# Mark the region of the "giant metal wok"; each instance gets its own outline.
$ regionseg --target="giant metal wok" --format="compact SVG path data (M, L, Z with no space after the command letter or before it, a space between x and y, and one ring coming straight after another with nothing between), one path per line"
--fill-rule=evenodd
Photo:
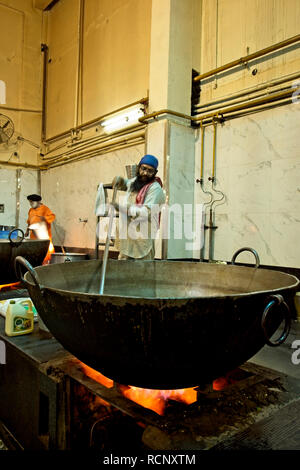
M281 344L288 334L290 321L288 304L293 297L299 281L296 277L277 271L241 266L191 262L163 261L128 261L108 260L104 295L99 295L101 260L82 261L77 263L55 264L33 269L25 259L17 257L16 268L24 282L41 318L58 341L69 351L83 362L119 383L147 388L165 389L190 387L207 383L242 364L254 355L267 343L271 345ZM276 341L272 339L283 318L285 323L282 334ZM24 265L28 271L23 277Z
M7 239L0 239L0 285L12 283L18 281L18 279L15 272L14 263L16 256L23 256L29 261L31 265L36 266L41 265L47 253L50 241L48 240L38 240L24 239L24 232L20 229L14 229L9 232Z

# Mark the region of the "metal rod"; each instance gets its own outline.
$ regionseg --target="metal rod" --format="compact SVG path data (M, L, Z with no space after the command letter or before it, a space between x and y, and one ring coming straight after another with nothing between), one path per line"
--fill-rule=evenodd
M79 147L75 147L60 154L53 155L48 157L43 157L42 161L48 161L49 163L61 160L68 156L79 156L84 154L89 147L91 152L92 151L100 150L104 148L112 146L122 142L128 142L139 137L144 137L145 133L144 130L136 133L133 133L129 136L118 136L113 138L100 141L100 145L96 146L99 142L86 143Z
M226 95L210 101L208 101L203 104L199 104L194 107L198 110L198 114L201 112L206 112L210 111L225 102L230 101L229 106L231 102L235 104L237 97L238 98L245 97L244 101L253 99L254 96L251 97L250 95L258 93L261 91L275 87L279 85L286 84L299 78L300 76L300 72L287 75L279 79L275 79L267 81L262 84L247 88L242 91L237 92ZM287 84L286 86L275 91L280 91L287 88L288 86ZM206 108L215 106L211 110ZM262 94L255 97L264 96Z
M205 127L200 122L201 134L201 159L200 176L200 181L203 181L203 177L204 163L204 139Z
M106 241L105 248L103 256L101 273L100 284L99 295L103 295L105 279L107 263L108 256L111 237L112 225L113 225L114 211L115 213L114 204L116 199L117 189L117 184L115 184L113 191L113 195L111 204L110 209L109 219L109 223Z
M48 46L45 44L41 44L41 50L43 54L43 73L42 94L42 124L41 137L42 141L45 140L46 136L46 104L47 82L47 74L48 52Z
M80 0L79 4L78 27L78 43L77 66L76 86L75 107L74 128L77 129L79 125L79 110L80 112L80 125L82 122L82 71L83 49L83 32L84 10L84 0Z
M212 261L213 259L213 216L212 209L211 207L209 213L210 215L209 220L209 224L208 229L209 227L209 261Z
M75 156L65 161L59 161L52 163L50 163L41 167L42 170L45 170L57 167L91 158L97 157L104 154L114 151L122 149L127 148L144 143L144 141L141 137L140 140L134 141L132 141L128 143L118 145L108 148L103 149L105 150L94 152L89 152L84 155L77 158Z
M69 134L73 131L81 130L85 128L91 127L93 125L98 123L106 117L111 115L128 108L136 104L141 103L146 103L148 102L148 98L143 98L141 99L117 109L86 122L81 124L75 128L71 128L61 133L55 135L45 140L44 143L48 143L52 141L57 140L60 138L64 137Z
M193 81L198 81L209 77L214 75L218 73L240 65L244 65L248 62L254 59L275 51L282 48L294 43L300 41L300 34L290 38L258 51L228 63L224 65L211 70L207 72L194 77Z
M0 167L5 166L11 166L21 168L31 169L35 169L36 170L41 169L41 166L37 165L30 164L24 163L19 163L4 161L0 161Z
M19 108L11 107L0 105L0 109L11 111L26 112L32 113L36 113L41 114L42 112L42 110L38 110L23 108Z
M169 114L181 117L190 121L203 121L210 118L213 122L213 118L219 115L222 115L233 111L250 108L257 105L266 103L280 99L284 97L288 97L292 95L300 89L300 87L296 87L289 90L277 93L274 93L263 98L254 99L249 102L242 103L242 104L221 109L217 111L202 115L198 116L191 116L173 111L168 109L163 109L159 111L148 114L138 119L141 122L145 122L150 119L155 118L163 114Z
M15 223L16 227L19 227L20 217L20 201L21 183L21 179L22 171L21 169L17 169L16 172L16 212Z
M217 123L214 119L213 124L213 129L214 127L213 136L213 154L212 171L212 181L214 181L215 177L215 171L216 153L216 141L217 127Z

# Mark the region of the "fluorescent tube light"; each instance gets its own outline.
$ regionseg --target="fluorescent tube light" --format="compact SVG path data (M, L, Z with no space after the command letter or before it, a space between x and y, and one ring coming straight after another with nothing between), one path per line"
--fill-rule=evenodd
M139 104L131 107L127 109L117 113L104 120L99 124L104 128L104 132L108 133L125 128L138 123L138 119L144 115L144 104Z

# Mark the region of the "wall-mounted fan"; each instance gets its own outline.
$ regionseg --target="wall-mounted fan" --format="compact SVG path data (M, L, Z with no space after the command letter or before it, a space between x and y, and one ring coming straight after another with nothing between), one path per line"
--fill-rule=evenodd
M0 114L0 144L8 142L12 136L14 132L14 125L12 120L8 117L6 115Z

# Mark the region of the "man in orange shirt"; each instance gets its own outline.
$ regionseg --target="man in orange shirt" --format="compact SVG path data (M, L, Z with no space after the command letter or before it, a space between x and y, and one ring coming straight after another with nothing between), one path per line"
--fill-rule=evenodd
M51 224L55 219L55 214L46 206L41 202L42 198L38 194L33 194L26 197L29 201L31 208L28 213L28 217L27 222L28 226L26 231L25 236L28 236L30 231L30 239L36 239L38 238L35 232L29 227L33 224L44 222L46 223L49 238L52 242Z
M28 213L27 225L28 224L25 236L28 236L30 230L30 239L37 239L38 237L34 230L29 228L31 225L36 224L43 222L45 223L50 241L49 249L43 262L43 264L48 264L51 259L51 255L54 251L54 249L52 241L51 224L55 219L55 214L46 206L41 202L42 199L40 195L33 194L26 197L29 201L31 208Z

